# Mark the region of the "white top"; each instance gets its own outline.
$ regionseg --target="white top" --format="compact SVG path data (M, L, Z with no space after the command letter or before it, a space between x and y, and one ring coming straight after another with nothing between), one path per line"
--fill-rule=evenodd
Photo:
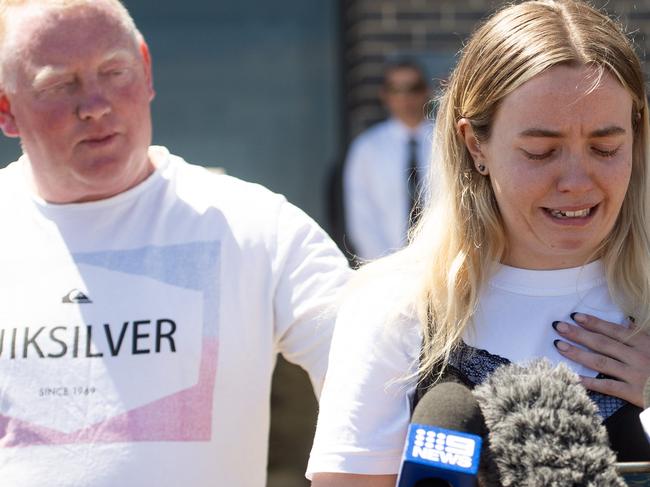
M22 159L0 171L0 217L4 230L0 243L0 449L1 485L20 487L54 485L58 487L225 486L260 487L265 486L271 376L278 351L307 370L317 390L326 370L334 302L348 274L347 262L323 231L299 209L262 187L192 166L158 146L149 152L158 170L140 185L111 198L89 203L52 205L28 193Z
M650 442L650 408L647 408L649 409L645 409L640 415L640 418L642 425L647 437L649 442Z
M417 321L405 315L387 324L388 307L399 290L390 287L402 285L387 278L384 283L371 283L371 288L357 291L345 302L338 316L330 357L330 365L321 399L317 431L308 467L308 477L315 472L339 472L365 474L394 474L398 473L417 378L404 379L416 369L421 345L421 335ZM611 300L600 261L581 268L550 271L536 271L497 266L495 274L481 294L479 307L473 321L473 330L468 330L463 339L467 344L519 363L546 356L555 364L566 360L554 349L553 341L559 337L550 324L556 320L570 320L569 315L575 311L587 312L621 324L625 316ZM567 362L572 369L579 373L595 376L595 371Z
M365 260L375 259L400 248L405 244L409 221L410 201L408 180L409 174L409 154L408 141L412 136L417 140L419 153L418 160L420 181L427 181L432 149L433 127L430 121L424 121L413 131L396 119L392 118L372 126L357 137L352 143L345 162L343 180L343 188L346 234L353 245L358 256ZM424 194L430 194L430 189L423 183Z

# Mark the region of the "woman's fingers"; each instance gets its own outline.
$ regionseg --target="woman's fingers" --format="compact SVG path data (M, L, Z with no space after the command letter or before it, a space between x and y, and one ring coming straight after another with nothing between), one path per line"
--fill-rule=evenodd
M650 337L632 324L625 326L613 323L582 313L575 313L571 316L579 326L563 322L554 322L553 326L562 338L554 342L559 352L568 359L611 377L600 379L586 377L582 378L585 387L598 392L618 397L639 406L643 404L643 388L650 375ZM570 341L582 347L574 346Z

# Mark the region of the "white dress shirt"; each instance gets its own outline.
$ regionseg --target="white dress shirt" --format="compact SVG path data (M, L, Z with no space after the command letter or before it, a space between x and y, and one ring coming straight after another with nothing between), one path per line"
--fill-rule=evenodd
M410 166L408 141L414 136L418 144L418 168L419 182L427 180L432 147L433 125L426 119L418 127L411 129L396 119L392 118L371 127L361 134L353 141L345 162L343 181L343 192L346 227L346 236L352 244L358 257L365 260L378 258L400 248L405 244L409 221L410 197L408 181ZM427 187L424 183L419 187Z

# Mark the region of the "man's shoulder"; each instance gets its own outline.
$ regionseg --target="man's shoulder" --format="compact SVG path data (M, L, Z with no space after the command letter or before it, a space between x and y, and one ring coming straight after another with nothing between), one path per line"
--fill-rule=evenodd
M172 176L175 180L178 194L185 199L212 205L238 205L244 202L249 206L267 205L273 202L279 203L285 200L284 196L274 192L260 184L243 180L210 167L188 162L173 155L167 178Z
M8 163L1 167L0 168L0 176L4 181L9 177L14 177L17 172L17 167L21 164L20 159L13 161Z
M282 216L289 205L285 197L259 184L243 180L226 174L215 172L203 166L189 163L178 157L172 156L169 165L163 173L164 177L170 180L170 189L177 204L192 210L191 214L196 218L211 218L218 214L220 220L236 234L246 234L248 239L253 235L272 237Z
M0 169L0 189L1 187L0 193L2 196L11 197L17 191L25 188L23 174L20 168L20 161L15 161Z
M355 142L362 143L369 142L374 140L378 138L382 138L386 136L386 134L390 132L393 122L390 118L373 124L360 133L355 139Z
M227 226L229 235L240 242L240 248L252 246L258 248L257 244L261 242L274 253L299 255L312 253L314 246L302 247L305 241L315 242L322 253L338 258L347 268L347 263L334 244L314 220L298 207L288 202L284 196L256 183L249 182L224 174L217 174L204 167L188 163L179 158L169 164L174 173L174 198L184 206L189 206L195 218L213 218L218 215L218 221Z
M347 156L347 165L357 165L363 161L374 161L383 159L383 150L387 145L392 146L391 140L393 139L392 121L390 119L374 124L356 136L352 141L349 148Z

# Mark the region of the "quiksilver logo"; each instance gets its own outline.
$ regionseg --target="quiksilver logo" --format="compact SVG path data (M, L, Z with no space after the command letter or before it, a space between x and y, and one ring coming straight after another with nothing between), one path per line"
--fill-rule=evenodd
M66 294L62 299L62 303L72 303L83 304L92 303L92 300L83 292L75 288Z

